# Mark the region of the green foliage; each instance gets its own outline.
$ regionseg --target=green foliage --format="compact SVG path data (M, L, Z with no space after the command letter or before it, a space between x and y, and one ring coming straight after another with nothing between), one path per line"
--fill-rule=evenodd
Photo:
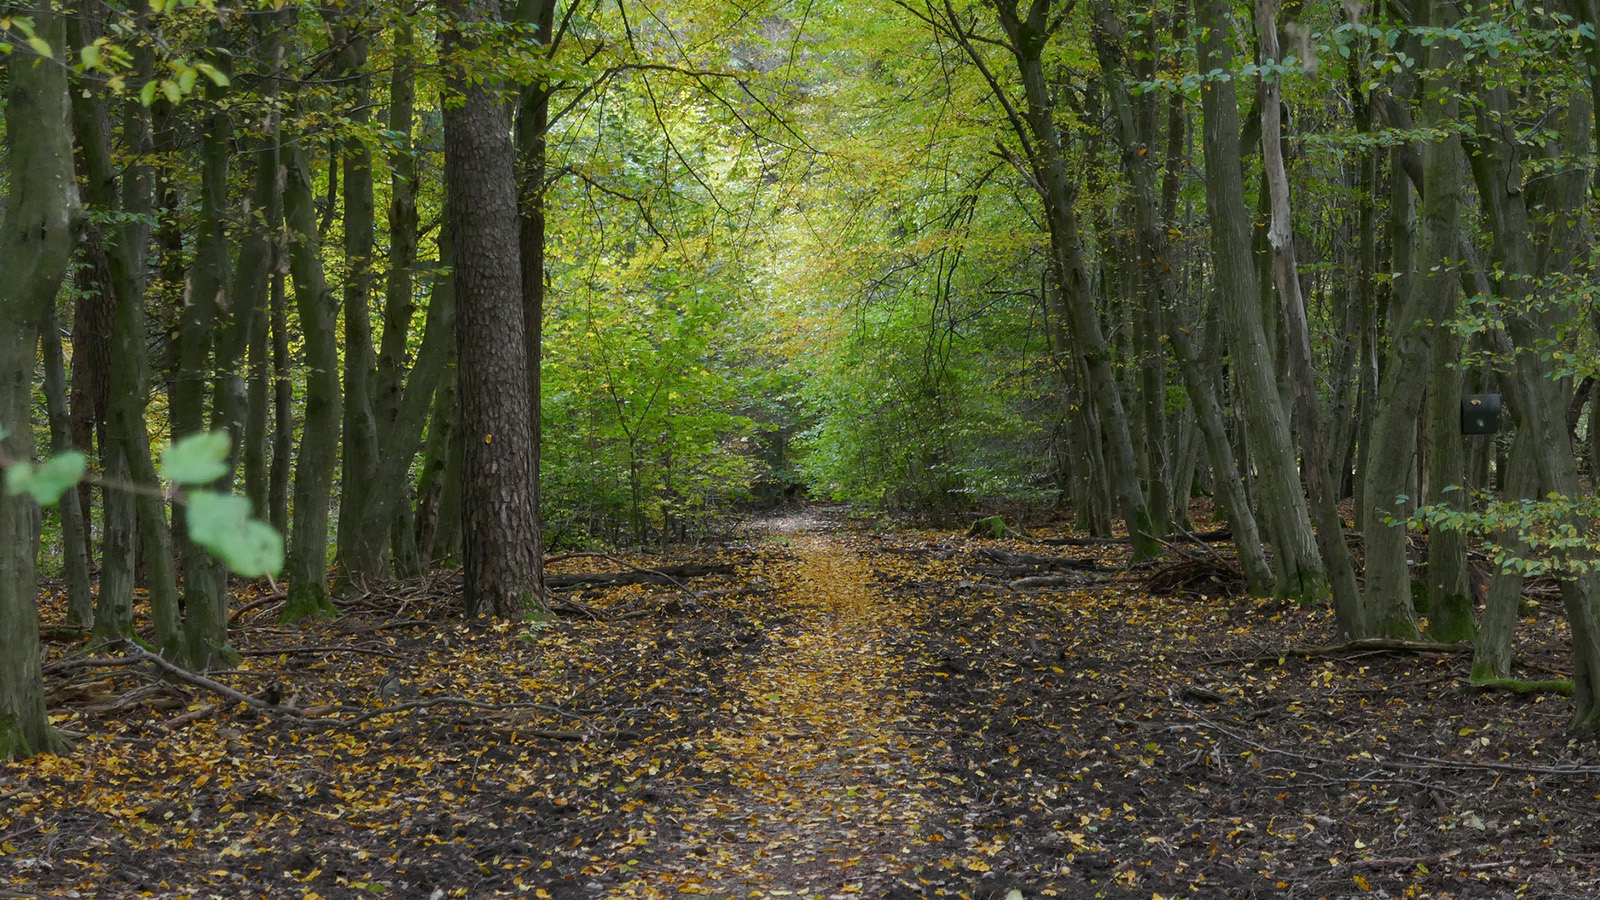
M231 571L248 578L274 575L283 567L285 550L283 538L275 529L251 516L251 505L243 496L205 491L194 491L188 494L187 519L189 537L226 564Z
M230 447L230 436L222 430L188 435L169 445L162 451L160 468L161 476L178 484L205 484L223 477L229 473L227 458Z
M245 577L271 576L281 571L284 561L284 541L276 530L251 516L250 502L241 496L213 491L189 489L178 498L188 507L187 523L190 538L214 554L234 572ZM35 463L24 460L4 462L6 490L12 496L27 493L42 506L55 505L67 491L87 477L87 458L79 451L68 451ZM229 437L226 432L219 431L190 435L166 447L161 454L161 476L179 485L196 485L214 481L228 474ZM136 491L158 490L154 487L101 481L108 488ZM0 441L7 432L0 427Z
M1527 577L1551 575L1561 578L1600 570L1600 536L1587 524L1600 517L1600 497L1588 495L1575 498L1553 493L1539 500L1495 500L1481 495L1465 510L1443 503L1420 508L1408 525L1413 528L1433 527L1463 531L1482 543L1490 558L1501 569ZM1447 491L1461 490L1452 486Z
M26 461L13 462L6 470L6 489L8 494L14 496L27 493L41 506L55 505L66 491L76 485L83 476L87 467L87 459L81 452L70 451L55 456L37 464Z

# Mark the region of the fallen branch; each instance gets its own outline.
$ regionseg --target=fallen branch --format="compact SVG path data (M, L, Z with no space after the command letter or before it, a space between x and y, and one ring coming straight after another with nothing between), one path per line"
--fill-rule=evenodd
M147 650L130 640L125 639L120 642L120 648L133 660L150 663L163 672L180 681L198 687L260 711L301 719L305 718L305 713L297 708L268 702L245 694L203 675L191 672Z
M1184 531L1166 535L1156 536L1156 540L1162 543L1206 543L1232 540L1231 528L1224 527L1217 529L1201 532ZM1035 543L1053 546L1096 546L1128 543L1128 537L1069 537L1036 539Z
M1288 655L1309 657L1342 655L1347 653L1374 652L1441 653L1457 654L1474 652L1475 647L1470 643L1449 643L1383 638L1366 638L1333 645L1286 648L1275 655L1263 655L1257 660L1274 659Z
M64 659L45 664L42 669L43 674L51 674L83 668L110 667L128 666L136 664L138 660L125 657L96 657L92 658Z
M1526 680L1506 678L1487 678L1470 680L1463 689L1470 693L1484 693L1494 691L1502 691L1524 696L1530 696L1551 693L1571 697L1574 690L1573 682L1564 679Z
M1091 576L1077 575L1048 575L1046 576L1033 576L1016 579L1007 583L1007 587L1013 590L1032 588L1059 587L1082 587L1095 582Z
M219 705L212 703L187 712L161 723L159 727L168 732L174 731L181 727L211 716L219 710Z

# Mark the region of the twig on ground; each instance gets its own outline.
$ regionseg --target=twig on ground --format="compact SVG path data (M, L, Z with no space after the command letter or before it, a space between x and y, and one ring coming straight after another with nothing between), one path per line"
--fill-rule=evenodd
M278 648L259 648L239 651L242 656L308 655L322 653L347 653L371 655L392 659L400 659L399 655L386 651L368 648L336 646L315 646L313 647Z

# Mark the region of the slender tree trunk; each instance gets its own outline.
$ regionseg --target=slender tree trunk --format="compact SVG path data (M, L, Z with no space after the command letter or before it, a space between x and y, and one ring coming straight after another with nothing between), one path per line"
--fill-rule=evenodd
M7 171L11 174L0 241L0 260L6 260L5 278L0 278L0 424L9 432L0 442L0 456L23 462L33 456L29 422L39 335L71 258L80 211L73 167L72 136L66 67L53 60L39 61L21 46L9 58L6 128ZM30 497L0 491L0 761L63 749L64 743L48 722L43 695L35 565L41 513ZM65 20L44 3L25 10L33 16L36 34L52 48L65 48Z
M233 135L228 113L214 107L203 120L205 138L202 146L199 224L195 255L180 313L178 367L172 386L170 407L173 439L207 431L206 388L212 376L226 377L220 365L214 371L211 364L214 342L224 324L219 320L231 302L227 294L231 254L225 226ZM227 648L226 573L211 553L188 538L181 507L174 513L175 540L180 550L183 573L183 653L176 663L197 671L232 665L238 657Z
M1074 203L1074 195L1043 64L1043 51L1050 38L1048 24L1049 0L1030 0L1025 16L1020 13L1018 0L1001 0L995 5L1021 76L1027 106L1014 126L1028 142L1030 160L1043 200L1056 273L1060 276L1061 319L1069 325L1073 346L1087 374L1089 390L1108 443L1112 491L1133 548L1134 561L1159 554L1160 548L1137 479L1137 460L1110 353L1094 301L1092 286L1083 253L1081 229Z
M378 465L378 437L374 406L375 365L370 316L375 242L375 208L371 150L362 136L349 138L343 146L343 228L346 271L343 288L344 328L344 414L337 543L342 580L366 578L383 579L389 574L385 553L366 558L357 553L362 518ZM350 121L353 131L366 130L370 117L370 80L366 70L368 50L364 27L365 3L353 3L344 11L351 23L340 65L349 84Z
M521 281L514 149L503 107L486 86L455 77L449 87L462 101L444 104L446 215L455 257L453 271L458 313L457 335L464 457L463 466L464 607L468 615L516 616L543 611L538 528L532 486L535 473ZM456 22L445 33L445 54L458 54L475 46L459 26L493 21L496 9L486 0L457 0L446 7Z
M292 471L294 429L292 368L287 321L286 276L288 232L284 230L282 239L274 243L274 272L271 278L269 302L271 341L273 432L268 479L268 501L269 523L282 534L287 534L289 527L289 501ZM286 166L279 169L286 174Z
M1467 511L1469 496L1465 477L1465 457L1460 428L1460 397L1463 378L1459 367L1462 338L1448 331L1436 339L1427 391L1427 459L1430 489L1429 503L1446 505L1460 511ZM1428 636L1443 642L1470 641L1475 635L1475 606L1468 563L1468 536L1459 529L1429 527L1426 571Z
M414 35L409 24L401 23L394 36L394 64L390 85L389 129L396 143L388 158L390 201L388 217L389 251L381 343L378 351L373 411L378 435L379 467L368 501L381 499L395 511L388 521L376 521L364 513L358 555L370 555L386 538L392 546L395 573L403 576L420 567L411 520L406 479L422 425L406 426L399 421L406 396L417 386L405 380L411 320L417 308L413 296L419 227L417 200L420 185L412 140L415 115L415 82ZM397 467L390 459L401 437L411 441L405 465ZM388 538L368 532L380 527L384 528ZM365 567L384 564L370 560L360 564ZM448 283L446 279L437 279L435 285ZM435 385L426 388L430 398ZM383 472L398 472L394 477Z
M379 468L375 474L374 484L384 487L368 493L359 529L362 543L354 549L362 571L379 571L376 560L382 558L392 542L392 527L396 512L408 499L405 490L406 476L417 453L437 386L443 376L455 330L454 292L447 276L436 279L429 304L420 348L394 419L388 428Z
M329 596L327 577L328 523L333 479L338 459L341 399L338 349L336 341L337 304L325 281L320 253L311 178L301 145L290 147L284 200L285 218L289 236L289 260L305 347L305 416L294 474L294 519L288 542L286 573L290 584L282 618L287 621L335 613Z
M1316 536L1319 553L1330 580L1334 610L1341 632L1348 637L1365 632L1361 598L1336 502L1336 488L1330 471L1310 341L1305 302L1301 289L1291 217L1288 176L1282 152L1281 75L1268 75L1261 78L1261 118L1264 179L1267 183L1270 221L1266 237L1272 252L1272 270L1283 321L1291 396L1300 424L1299 433L1305 480L1316 519ZM1256 0L1257 33L1263 60L1281 63L1275 0Z
M67 625L88 630L93 625L95 602L89 569L89 553L82 507L74 490L64 496L59 506L63 549L63 565L68 597ZM53 455L74 449L64 357L60 332L55 320L55 298L53 297L41 331L41 337L51 448Z
M549 130L551 86L548 79L541 79L524 88L516 123L516 143L519 199L519 246L525 342L531 415L534 477L532 487L537 527L541 527L542 480L541 473L542 433L542 330L545 304L546 228L545 200L548 165L547 134ZM520 21L533 26L536 39L546 48L547 58L552 59L558 48L554 33L556 0L521 0L516 13ZM542 559L535 562L542 568Z
M1272 526L1280 590L1304 602L1326 599L1330 593L1329 577L1319 555L1299 477L1294 441L1279 393L1277 371L1258 304L1261 290L1251 244L1250 223L1254 220L1245 203L1237 96L1231 79L1208 80L1202 88L1203 138L1206 192L1216 273L1229 340L1229 355L1239 386L1250 451L1258 473L1264 519ZM1198 46L1200 71L1232 71L1233 51L1226 38L1232 26L1227 7L1219 0L1201 0L1197 22L1201 36Z
M272 353L273 283L278 278L279 248L283 235L283 175L276 117L270 118L253 153L255 163L254 190L241 241L234 293L237 316L244 317L247 375L243 436L243 467L246 494L256 515L271 520L273 510L269 461L270 406L274 369ZM268 16L258 27L257 51L267 63L269 73L277 73L281 63L282 47L276 19Z

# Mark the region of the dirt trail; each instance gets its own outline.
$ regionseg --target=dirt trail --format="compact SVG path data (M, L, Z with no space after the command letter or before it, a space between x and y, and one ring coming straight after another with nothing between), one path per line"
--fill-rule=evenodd
M656 870L621 889L628 896L651 897L699 894L720 897L823 897L882 896L911 867L911 848L938 807L923 794L921 766L931 749L899 727L905 713L897 682L904 667L888 638L904 625L899 607L876 592L868 565L840 538L815 532L805 520L780 520L773 527L794 551L779 571L772 607L794 621L774 635L752 665L734 676L723 722L696 747L706 772L726 776L726 787L686 787L683 792L699 800L681 819L682 837Z

